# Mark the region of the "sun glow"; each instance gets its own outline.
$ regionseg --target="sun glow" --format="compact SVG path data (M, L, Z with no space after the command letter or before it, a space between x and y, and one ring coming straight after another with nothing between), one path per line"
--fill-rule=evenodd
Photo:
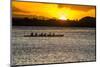
M64 16L59 17L60 20L64 20L68 19Z
M48 18L52 19L51 18L62 20L66 20L69 19L73 20L76 19L80 19L86 16L90 16L95 17L95 7L87 6L72 5L66 5L54 4L44 3L40 3L26 2L21 2L13 1L12 4L12 9L13 7L12 11L12 15L16 17L21 17L25 16L26 17L30 17L35 16L44 17L48 19Z

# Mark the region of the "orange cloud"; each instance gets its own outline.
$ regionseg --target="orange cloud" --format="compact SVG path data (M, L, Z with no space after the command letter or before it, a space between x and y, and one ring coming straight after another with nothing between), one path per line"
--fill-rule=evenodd
M85 6L73 5L69 5L55 4L45 3L41 3L27 2L19 2L13 1L12 4L12 15L15 16L24 16L28 17L33 16L41 16L49 18L58 18L62 16L62 15L66 17L68 19L79 19L85 16L90 16L95 17L95 6Z

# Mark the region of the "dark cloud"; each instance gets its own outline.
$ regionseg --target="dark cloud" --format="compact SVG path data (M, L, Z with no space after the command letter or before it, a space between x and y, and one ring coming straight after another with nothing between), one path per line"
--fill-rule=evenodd
M64 8L62 7L66 8L69 8L73 10L84 11L88 11L95 8L94 6L87 6L83 5L85 6L81 5L67 5L59 4L58 7L60 8Z

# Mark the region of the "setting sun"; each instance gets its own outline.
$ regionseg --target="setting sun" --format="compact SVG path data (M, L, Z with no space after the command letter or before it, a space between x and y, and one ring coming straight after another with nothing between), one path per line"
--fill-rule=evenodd
M74 5L70 5L56 4L44 3L40 3L26 2L19 2L13 1L12 4L12 9L13 7L12 12L12 16L17 17L24 17L22 16L27 17L37 16L40 17L45 17L45 19L50 19L54 18L62 20L67 20L68 19L72 20L76 19L80 19L86 16L96 17L95 16L95 7L91 6L84 6L76 5L72 6Z
M58 19L62 20L66 20L67 18L64 16L62 16Z

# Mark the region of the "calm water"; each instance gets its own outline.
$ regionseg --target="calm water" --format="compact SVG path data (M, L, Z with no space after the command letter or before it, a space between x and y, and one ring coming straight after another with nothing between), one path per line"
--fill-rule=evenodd
M57 27L24 27L26 26L21 27L15 26L17 27L11 27L13 28L12 31L12 64L15 65L38 64L55 63L71 62L84 61L93 61L97 60L94 58L96 57L95 54L95 48L96 50L95 43L95 36L96 36L95 32L95 28L80 28L72 27L74 28ZM53 32L56 34L64 34L64 37L25 37L23 36L31 33L31 32L35 32L39 33L44 32L46 33Z

